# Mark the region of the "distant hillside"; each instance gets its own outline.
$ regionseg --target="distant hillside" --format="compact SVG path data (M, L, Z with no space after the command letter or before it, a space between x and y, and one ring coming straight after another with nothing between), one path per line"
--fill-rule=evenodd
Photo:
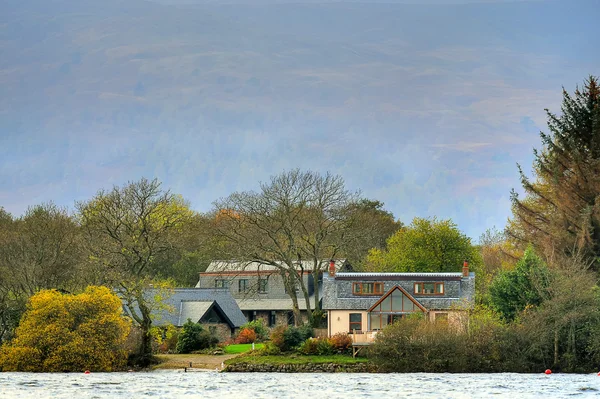
M292 124L357 124L373 118L385 123L394 121L393 112L407 109L416 111L425 104L415 103L415 91L437 84L443 92L447 74L468 75L475 68L492 68L492 73L504 74L490 57L503 57L496 50L484 56L477 53L485 48L501 48L519 51L522 37L542 53L560 44L560 32L552 32L555 21L539 18L534 3L455 6L438 6L371 4L352 4L218 5L170 6L139 0L34 0L22 1L4 0L0 21L0 131L21 132L34 130L179 129L212 126L261 129ZM515 13L522 15L523 25L517 29L505 27L504 18L514 18ZM456 19L448 18L449 10L455 12ZM563 7L552 2L548 7Z

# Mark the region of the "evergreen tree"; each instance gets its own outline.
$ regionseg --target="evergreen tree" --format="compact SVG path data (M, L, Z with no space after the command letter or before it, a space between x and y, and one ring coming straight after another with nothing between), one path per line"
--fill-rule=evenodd
M550 280L550 274L547 267L541 259L536 255L530 246L525 252L523 256L517 263L513 270L507 270L500 273L495 277L490 286L489 291L490 307L499 313L503 319L510 321L514 320L519 313L530 306L538 306L544 301L544 294Z
M577 88L573 96L563 90L562 114L558 116L547 110L549 133L541 133L543 147L541 151L534 151L534 179L530 180L519 167L522 184L526 194L525 199L519 199L516 193L512 191L513 213L514 217L509 224L508 233L523 244L532 243L540 253L550 257L555 250L567 255L581 253L594 262L593 267L596 271L600 269L600 89L597 78L590 77L585 82L583 89Z
M186 323L183 325L181 333L180 333L176 347L178 353L189 353L194 351L208 348L216 344L218 340L202 327L199 323L195 323L188 319Z

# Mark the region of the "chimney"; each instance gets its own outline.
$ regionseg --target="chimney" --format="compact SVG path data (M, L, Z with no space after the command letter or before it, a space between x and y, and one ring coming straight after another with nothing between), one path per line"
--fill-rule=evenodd
M469 266L467 260L465 260L463 264L462 273L462 277L466 278L469 277Z
M335 262L332 258L329 263L329 275L332 277L334 277L336 272L335 263Z

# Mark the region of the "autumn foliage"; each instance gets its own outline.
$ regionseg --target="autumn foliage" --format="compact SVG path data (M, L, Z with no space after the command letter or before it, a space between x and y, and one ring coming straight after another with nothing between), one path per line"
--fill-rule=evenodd
M240 332L237 338L236 339L236 343L241 344L246 344L255 342L257 338L256 332L252 329L248 328L243 328Z
M341 353L345 353L349 352L352 346L352 338L346 333L337 333L331 337L331 341L336 350Z
M0 370L5 371L57 372L92 370L90 371L112 371L121 369L126 365L127 355L121 346L130 330L130 324L122 315L122 305L120 299L107 288L90 286L80 295L62 294L55 290L44 290L31 297L13 340L0 348Z

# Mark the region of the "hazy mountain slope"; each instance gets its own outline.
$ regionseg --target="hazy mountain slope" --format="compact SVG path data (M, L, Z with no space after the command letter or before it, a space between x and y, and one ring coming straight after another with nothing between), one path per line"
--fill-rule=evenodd
M544 108L558 109L561 83L571 87L590 73L599 73L600 54L591 43L597 35L598 0L451 4L385 4L342 2L278 2L270 0L223 5L196 0L193 5L169 5L139 0L3 0L0 5L0 204L15 213L23 212L25 205L51 199L70 205L73 199L89 198L98 188L145 176L162 178L166 185L190 198L199 209L207 209L210 201L292 166L343 173L352 187L363 188L369 197L383 200L404 222L416 215L454 217L461 227L501 225L507 217L509 189L518 185L514 162L528 160L545 120Z
M561 42L550 31L554 21L533 17L533 5L487 5L453 6L457 19L448 18L448 6L365 4L171 7L137 0L119 1L9 1L0 19L0 48L2 129L81 127L86 126L152 128L162 124L166 128L173 123L196 123L199 116L208 123L242 126L281 118L286 112L303 110L316 119L356 116L355 111L373 112L385 106L414 108L414 92L420 85L441 84L448 80L444 73L468 74L484 65L491 69L511 68L494 64L490 57L511 57L520 50L521 37L542 53ZM523 25L517 28L506 25L504 19L513 17L515 12L522 14ZM531 78L525 73L515 78L524 83Z

